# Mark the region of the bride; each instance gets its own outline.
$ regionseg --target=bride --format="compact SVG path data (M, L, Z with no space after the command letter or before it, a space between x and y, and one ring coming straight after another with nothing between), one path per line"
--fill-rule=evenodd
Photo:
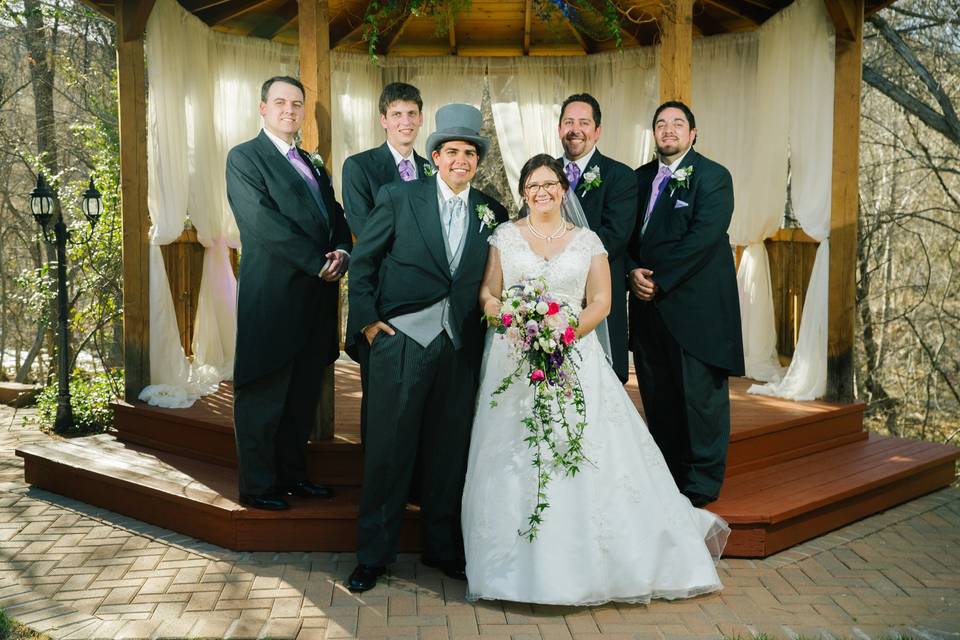
M502 290L526 278L544 277L549 292L579 312L577 371L587 410L582 446L587 460L573 477L556 470L548 486L543 521L532 541L520 534L537 502L537 477L522 420L532 412L533 388L521 381L497 397L496 406L491 406L491 394L517 364L506 336L488 331L462 507L469 597L548 604L591 605L610 601L647 602L652 598L679 599L722 589L715 567L730 529L722 520L707 511L694 508L678 491L660 452L607 360L604 318L610 310L610 268L602 243L587 225L559 162L547 154L532 157L521 170L520 192L530 213L526 218L499 226L490 239L491 248L479 300L487 317L499 317Z

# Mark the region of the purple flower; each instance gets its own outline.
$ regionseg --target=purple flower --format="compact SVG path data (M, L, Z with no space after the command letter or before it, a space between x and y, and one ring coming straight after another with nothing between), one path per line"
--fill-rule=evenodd
M538 323L534 320L529 320L526 325L527 334L530 336L534 336L538 334L540 330Z

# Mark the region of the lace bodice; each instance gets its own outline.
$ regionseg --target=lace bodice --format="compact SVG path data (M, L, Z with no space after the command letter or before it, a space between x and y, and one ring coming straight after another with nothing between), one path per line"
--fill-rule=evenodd
M525 277L544 277L550 293L578 310L582 308L590 262L593 256L607 254L600 239L591 229L577 228L568 233L575 234L562 251L548 260L533 251L515 223L502 223L489 238L490 244L499 248L504 287L512 286Z

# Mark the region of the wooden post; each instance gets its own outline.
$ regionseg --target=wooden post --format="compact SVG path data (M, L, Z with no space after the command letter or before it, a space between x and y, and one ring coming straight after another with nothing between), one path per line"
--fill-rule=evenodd
M149 249L148 236L150 224L147 205L147 138L146 87L143 30L152 2L137 2L133 0L122 0L115 4L117 30L118 90L122 224L123 304L125 395L127 401L133 401L150 381L149 280Z
M664 3L660 21L660 44L659 87L660 101L679 100L690 106L692 95L692 40L693 36L692 21L693 0L669 0Z
M331 130L332 126L331 109L332 102L328 0L299 0L299 33L300 79L304 86L306 118L302 130L302 147L309 151L319 151L326 167L332 166L331 150L332 146ZM330 439L334 434L335 394L334 365L330 365L324 372L316 425L311 440Z
M827 0L828 10L836 26L836 43L830 248L828 322L828 362L827 399L839 402L850 402L854 399L853 376L853 363L856 304L855 294L856 288L858 191L862 46L864 0Z

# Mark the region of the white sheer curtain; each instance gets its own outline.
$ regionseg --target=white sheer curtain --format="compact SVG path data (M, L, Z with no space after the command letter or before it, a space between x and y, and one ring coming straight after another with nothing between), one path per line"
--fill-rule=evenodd
M385 138L379 119L378 99L383 87L382 70L371 62L368 55L332 52L332 94L334 98L332 113L332 176L335 190L339 197L343 162L349 156L381 144Z
M831 208L835 37L832 25L823 4L817 0L799 0L770 21L779 20L786 26L781 45L786 49L790 59L784 67L790 80L788 91L789 105L789 138L792 175L792 199L797 218L806 233L820 242L804 303L798 343L788 371L780 383L752 386L749 392L801 400L811 400L822 396L826 390L827 368L827 313L829 278L829 237Z
M489 62L489 75L492 110L505 168L515 202L520 203L517 191L520 170L527 159L540 152L558 156L562 153L557 128L562 103L570 94L588 92L600 102L602 115L599 148L604 153L635 168L650 158L652 153L652 136L647 120L656 107L657 92L654 48L639 48L620 52L587 57L494 59ZM647 118L637 118L637 113L648 113Z
M270 75L297 74L297 49L264 41L217 34L171 0L159 0L151 13L146 32L146 55L148 62L148 203L152 224L150 270L151 385L142 391L141 398L151 403L177 407L189 406L199 396L214 390L221 379L228 379L232 373L236 324L236 283L229 260L229 248L239 246L239 235L226 199L224 168L228 148L255 135L261 125L257 107L260 83ZM194 359L191 364L185 357L180 342L169 285L159 247L177 239L189 217L205 250L193 343Z
M695 40L693 55L693 108L697 118L698 137L695 148L730 169L733 179L736 205L729 231L732 244L745 246L738 272L743 343L747 377L764 381L779 380L783 372L777 357L775 321L768 258L763 240L777 232L784 210L787 174L787 82L777 59L769 57L764 38L755 33L709 37Z

